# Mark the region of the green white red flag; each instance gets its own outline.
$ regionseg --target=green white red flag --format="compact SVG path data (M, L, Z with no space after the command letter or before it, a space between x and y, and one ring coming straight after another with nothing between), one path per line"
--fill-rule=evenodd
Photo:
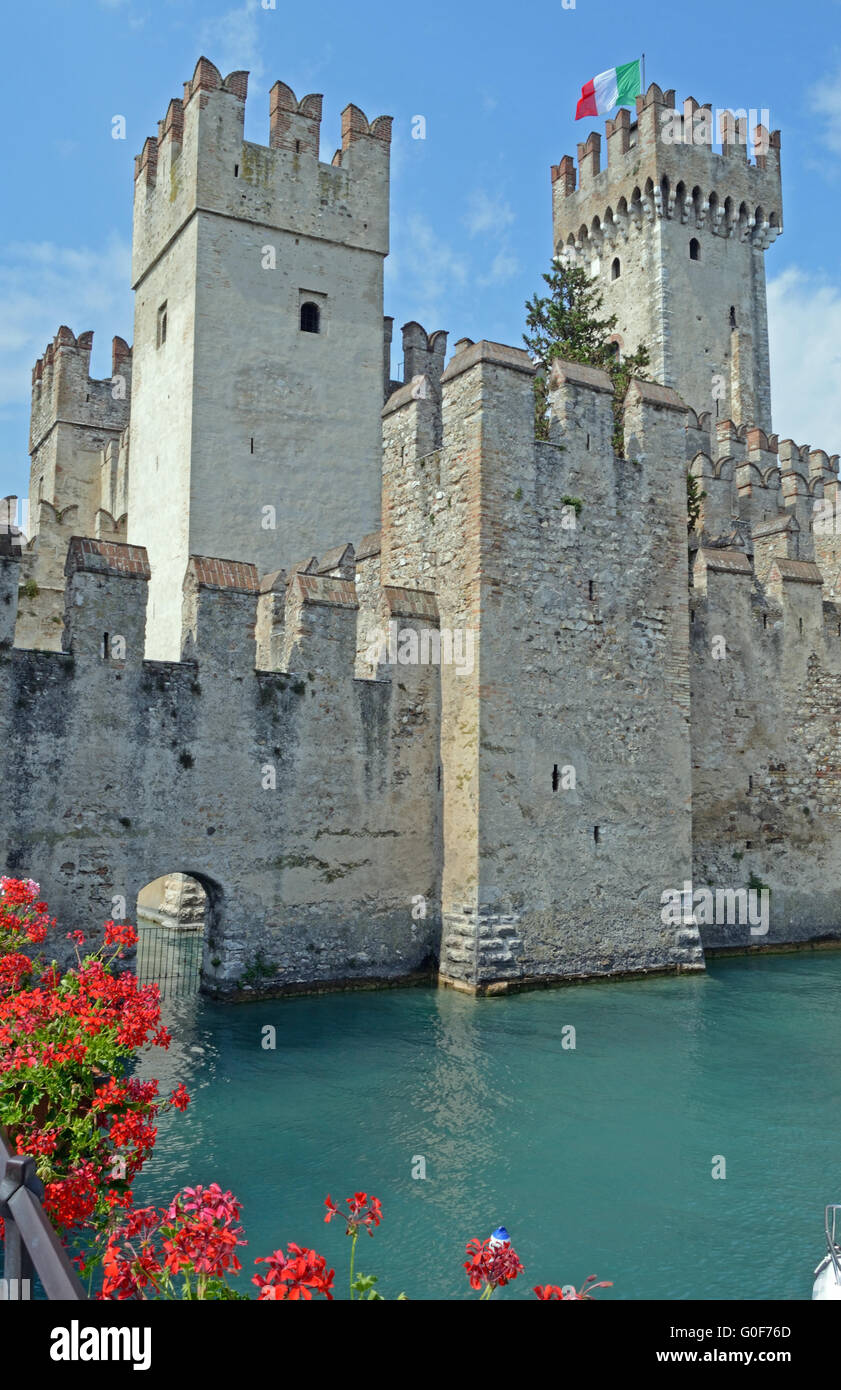
M575 119L605 114L620 106L630 104L642 91L640 59L612 68L598 75L582 87L581 97L578 102Z

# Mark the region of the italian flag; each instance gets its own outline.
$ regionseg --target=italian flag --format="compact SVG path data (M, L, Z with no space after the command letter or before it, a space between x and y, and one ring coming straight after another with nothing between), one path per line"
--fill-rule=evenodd
M575 119L605 114L619 106L630 104L641 91L640 59L612 68L598 75L582 87L581 97L578 102Z

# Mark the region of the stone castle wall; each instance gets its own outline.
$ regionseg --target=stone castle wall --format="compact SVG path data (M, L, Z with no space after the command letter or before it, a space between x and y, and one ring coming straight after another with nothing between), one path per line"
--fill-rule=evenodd
M392 321L382 315L382 259L387 249L389 121L347 106L333 164L319 162L320 99L274 84L268 147L242 141L247 74L222 75L204 58L137 160L134 255L137 313L134 351L115 338L112 379L89 378L90 336L62 328L33 373L31 538L0 526L0 837L7 871L34 877L67 929L134 914L139 890L162 879L174 905L185 873L207 894L203 987L228 996L429 978L480 993L585 976L704 969L704 951L840 939L836 784L841 775L841 527L837 457L771 435L763 254L780 230L779 133L757 132L756 161L748 162L743 125L726 119L722 153L685 140L706 108L685 103L679 144L661 139L675 96L654 87L607 126L608 168L602 171L597 133L553 170L556 251L576 256L599 280L627 351L646 339L658 383L632 381L625 400L622 456L614 455L612 381L595 368L556 362L549 381L550 440L534 440L533 363L519 348L462 339L446 364L446 333L403 325L404 382L391 378ZM667 920L662 899L689 887L770 890L770 930L758 939L745 921ZM687 537L686 471L703 492L699 522ZM320 305L322 333L300 332L301 296ZM266 242L279 253L276 271L260 264Z
M667 387L633 382L626 399L624 457L613 455L611 381L598 370L560 362L550 378L551 440L533 440L532 363L519 349L463 340L439 380L418 376L390 396L384 414L383 531L261 578L251 563L192 556L183 584L181 661L144 659L148 557L141 547L74 537L69 548L62 652L13 648L20 556L2 556L4 637L0 742L8 791L2 815L7 868L36 876L64 924L89 928L122 900L130 917L140 887L172 871L196 877L209 897L204 987L227 994L407 980L438 969L443 982L482 991L585 976L703 968L702 945L742 947L837 936L833 793L841 651L841 608L821 598L823 565L834 564L837 539L808 531L814 502L833 492L834 459L721 421L715 435ZM761 882L772 889L771 932L758 943L741 923L732 931L663 922L662 897L691 881L730 888ZM688 453L706 492L688 587L685 479ZM416 659L432 633L453 656ZM712 655L717 636L725 637L725 659Z
M354 677L357 605L352 585L336 580L294 575L284 611L292 636L289 670L255 670L258 582L251 565L191 560L184 597L185 660L169 664L143 660L143 641L149 568L142 548L77 539L70 546L64 650L55 653L2 648L2 754L9 795L4 797L2 839L8 872L37 874L62 925L87 929L113 915L115 898L131 918L139 889L171 870L195 876L208 893L210 917L203 970L204 987L234 993L245 980L283 989L340 982L403 979L430 965L436 948L439 796L437 789L438 688L434 670L409 667L394 679L358 680ZM9 635L17 590L17 558L5 556L1 608ZM398 596L402 625L412 626L411 603ZM412 894L424 895L426 915L412 917Z
M671 391L635 385L626 405L626 459L612 454L612 387L605 373L561 363L551 379L552 437L548 445L534 442L532 366L525 352L495 344L460 344L442 379L443 448L424 454L435 433L433 393L414 382L386 406L383 555L384 575L404 574L435 589L443 628L469 627L475 635L475 666L468 676L442 667L442 762L445 788L441 974L453 983L509 982L650 969L701 967L702 956L696 932L664 930L658 917L661 892L690 874L689 650L685 570L684 408Z
M841 674L841 606L836 595L840 535L835 516L838 459L753 430L742 431L726 420L718 424L715 462L700 453L690 466L705 490L690 589L693 709L692 713L694 883L726 888L766 885L771 891L769 944L839 937L841 864L839 821L838 693ZM744 933L721 923L701 928L705 945L724 947L739 945Z

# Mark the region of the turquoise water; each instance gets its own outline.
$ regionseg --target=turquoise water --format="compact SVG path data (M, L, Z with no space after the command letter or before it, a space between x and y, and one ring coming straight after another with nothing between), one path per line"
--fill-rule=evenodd
M357 1267L378 1274L385 1296L472 1298L462 1267L466 1240L506 1224L526 1274L496 1297L530 1297L534 1283L580 1283L590 1272L615 1282L602 1299L807 1299L823 1243L823 1207L841 1195L841 953L713 962L706 976L580 986L487 1001L431 989L345 994L229 1007L201 1000L176 1001L168 1008L175 1039L168 1055L157 1051L145 1070L170 1084L184 1079L194 1099L186 1114L168 1113L136 1194L145 1201L165 1201L182 1185L218 1181L241 1198L248 1245L241 1254L250 1278L253 1258L291 1240L320 1250L343 1280L349 1246L337 1223L323 1224L323 1200L363 1189L380 1197L386 1215L373 1240L361 1237ZM277 1027L276 1051L261 1048L262 1028ZM562 1028L576 1028L576 1050L562 1048ZM725 1180L710 1176L717 1155L727 1160ZM426 1159L426 1180L411 1178L416 1156Z

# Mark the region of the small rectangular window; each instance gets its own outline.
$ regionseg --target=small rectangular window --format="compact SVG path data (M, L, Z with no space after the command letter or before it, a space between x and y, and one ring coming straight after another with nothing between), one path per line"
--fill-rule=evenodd
M163 346L166 340L167 330L167 302L165 301L159 308L157 312L157 347L159 348Z

